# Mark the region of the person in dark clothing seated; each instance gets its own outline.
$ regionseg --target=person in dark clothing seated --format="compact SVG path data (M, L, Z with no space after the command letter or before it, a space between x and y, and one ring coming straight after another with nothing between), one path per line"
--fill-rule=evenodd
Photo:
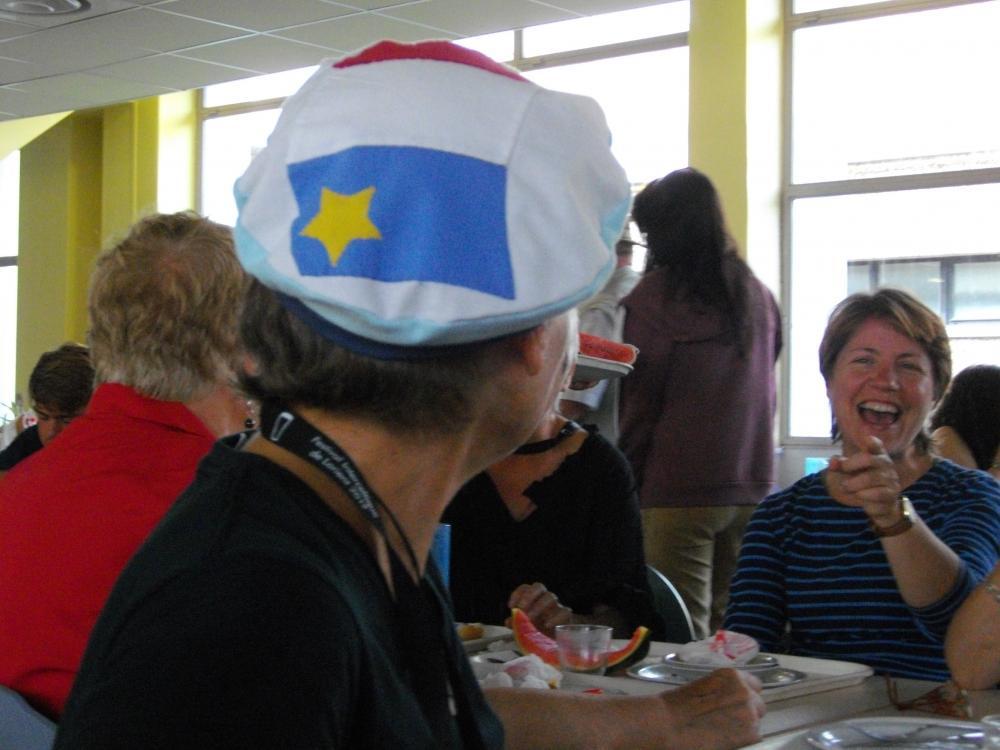
M522 609L542 631L552 635L556 625L577 622L604 624L615 627L615 637L628 637L639 624L649 627L657 638L664 626L653 610L646 578L639 511L631 469L623 455L599 434L551 412L524 445L465 484L446 511L443 520L452 525L451 594L458 621L503 624L513 606Z
M0 476L26 458L39 450L59 434L66 425L85 410L94 387L94 369L86 346L70 342L44 354L40 357L29 378L29 393L38 423L26 428L0 453Z

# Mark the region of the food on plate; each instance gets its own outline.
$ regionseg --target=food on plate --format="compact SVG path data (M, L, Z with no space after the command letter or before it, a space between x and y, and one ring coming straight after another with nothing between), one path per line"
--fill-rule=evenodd
M743 666L759 654L759 644L752 637L739 633L719 629L715 635L703 640L689 642L678 649L677 659L686 663L710 666Z
M579 332L580 344L579 354L586 356L623 363L629 365L634 364L639 350L633 345L613 341L587 333Z
M485 633L485 627L480 623L463 623L456 626L459 638L463 641L467 641L476 640L484 637Z
M503 668L486 676L480 682L481 687L517 687L543 689L557 689L560 685L562 678L562 674L559 670L544 662L536 654L529 654L504 663Z
M511 626L518 649L525 654L535 654L545 663L552 666L559 666L558 648L555 640L547 636L537 629L527 615L519 608L512 609ZM647 627L639 626L634 632L629 642L619 649L608 651L607 671L625 669L645 657L649 649L651 633Z

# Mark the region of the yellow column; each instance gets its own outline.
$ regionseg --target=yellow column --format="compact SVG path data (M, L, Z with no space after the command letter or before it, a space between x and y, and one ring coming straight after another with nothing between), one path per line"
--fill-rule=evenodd
M17 361L16 366L17 390L25 395L28 377L40 354L68 340L83 340L86 332L85 295L81 296L89 270L89 259L93 258L101 244L101 210L102 152L100 115L83 113L70 116L22 148L19 225Z
M747 145L746 26L747 0L691 0L690 59L689 159L691 165L707 174L716 186L721 196L728 224L741 249L746 248L747 208Z

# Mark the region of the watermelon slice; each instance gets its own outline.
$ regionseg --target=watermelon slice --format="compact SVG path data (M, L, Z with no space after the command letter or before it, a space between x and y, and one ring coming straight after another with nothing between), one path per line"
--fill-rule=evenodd
M511 626L518 649L524 654L535 654L544 662L556 667L560 667L557 642L538 630L527 615L519 608L512 609ZM649 651L650 641L650 630L644 626L639 626L634 632L629 642L621 648L608 653L607 671L625 669L644 658Z

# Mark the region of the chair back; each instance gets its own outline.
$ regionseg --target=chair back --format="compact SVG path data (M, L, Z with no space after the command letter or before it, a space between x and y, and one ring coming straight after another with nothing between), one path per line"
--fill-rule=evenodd
M678 591L665 575L647 563L647 579L652 596L654 609L663 618L666 627L664 639L668 642L683 644L693 640L693 624L688 610Z
M0 750L51 750L56 735L56 724L33 708L20 694L4 686L0 686Z

